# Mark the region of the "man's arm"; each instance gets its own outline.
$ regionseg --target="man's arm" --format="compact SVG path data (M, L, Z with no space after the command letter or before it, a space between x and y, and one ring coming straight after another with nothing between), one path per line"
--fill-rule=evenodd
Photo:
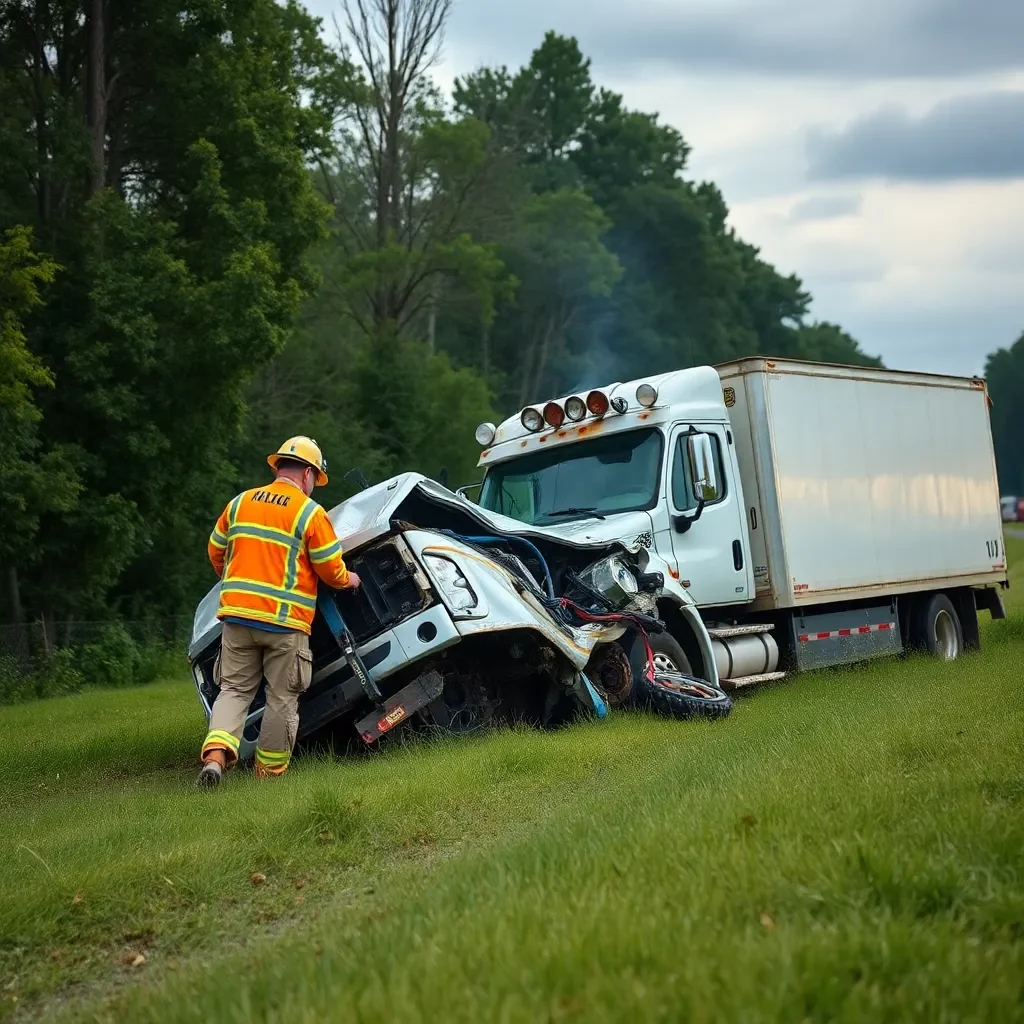
M342 548L327 514L322 508L318 508L311 518L306 535L309 556L316 573L327 585L335 589L357 588L360 583L358 575L348 570L342 556Z
M229 527L228 518L228 507L226 506L215 526L208 541L208 555L212 566L219 579L223 576L225 557L227 545L227 535Z

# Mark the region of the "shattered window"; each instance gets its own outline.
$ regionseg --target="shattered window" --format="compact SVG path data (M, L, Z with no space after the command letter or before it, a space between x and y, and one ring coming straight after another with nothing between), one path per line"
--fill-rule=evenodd
M650 508L656 503L662 456L662 436L657 430L645 429L609 435L528 454L490 467L483 482L479 504L483 507L531 525L541 525L586 518L592 513L603 515Z

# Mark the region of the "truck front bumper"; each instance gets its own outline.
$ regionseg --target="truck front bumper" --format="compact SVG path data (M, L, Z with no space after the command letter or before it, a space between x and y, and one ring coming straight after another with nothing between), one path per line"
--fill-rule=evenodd
M444 605L437 603L360 645L357 650L371 678L379 685L395 672L457 643L462 638ZM309 735L366 699L361 685L340 653L337 658L315 670L310 688L300 699L299 740ZM264 711L262 705L247 716L238 757L243 760L253 756ZM193 676L200 702L209 721L212 707L204 691L203 667L197 658L193 663Z

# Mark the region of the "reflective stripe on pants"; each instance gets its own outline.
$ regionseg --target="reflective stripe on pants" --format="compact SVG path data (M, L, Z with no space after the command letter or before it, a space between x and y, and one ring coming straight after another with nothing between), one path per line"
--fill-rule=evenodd
M214 704L203 752L218 746L225 751L229 766L236 760L245 720L263 678L267 679L266 702L258 743L258 764L277 775L287 769L297 733L298 721L298 697L309 687L312 676L312 663L308 637L299 631L272 632L225 622L222 627L221 650L214 670L220 692Z

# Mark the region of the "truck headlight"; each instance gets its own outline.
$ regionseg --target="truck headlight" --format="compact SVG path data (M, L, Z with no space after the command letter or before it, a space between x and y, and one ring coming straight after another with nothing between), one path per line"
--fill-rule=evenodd
M638 580L632 568L619 555L612 555L592 564L580 575L579 580L588 591L600 594L617 610L623 608L637 595L639 588Z
M611 571L614 581L622 590L626 594L630 596L634 596L638 593L639 587L636 577L629 567L622 560L616 559L611 562Z
M478 599L468 581L456 564L448 558L433 554L423 554L423 560L435 583L449 605L454 612L469 612L477 606Z

